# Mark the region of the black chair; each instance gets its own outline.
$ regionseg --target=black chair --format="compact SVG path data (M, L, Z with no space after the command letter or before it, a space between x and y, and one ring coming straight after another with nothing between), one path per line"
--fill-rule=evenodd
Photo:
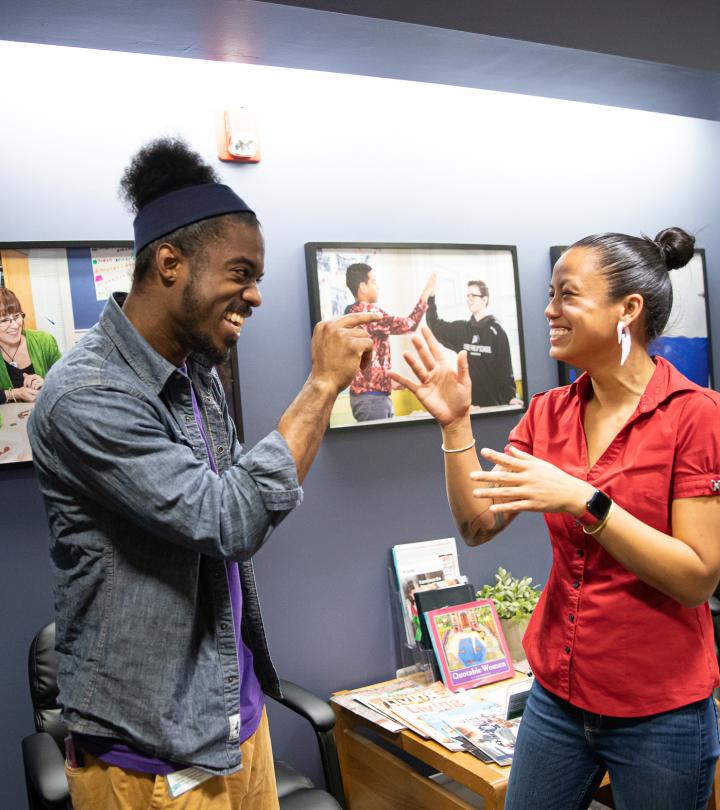
M66 733L57 702L55 643L55 624L51 623L39 631L33 640L29 654L29 677L36 732L22 740L23 759L30 810L72 810L64 768L64 737ZM344 804L343 792L333 734L335 716L328 704L296 684L283 680L281 684L284 697L280 702L310 722L316 734L326 783L327 791L316 789L310 779L284 762L275 760L276 779L281 810L340 810Z

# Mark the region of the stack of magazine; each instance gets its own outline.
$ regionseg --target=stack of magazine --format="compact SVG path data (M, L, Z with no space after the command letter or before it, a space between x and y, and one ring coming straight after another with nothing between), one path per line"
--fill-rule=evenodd
M424 672L367 689L359 689L332 696L331 700L345 707L391 732L397 732L407 728L425 738L432 739L453 752L463 751L472 754L484 762L494 762L500 765L509 765L512 760L520 718L507 719L507 706L500 705L505 700L505 689L501 693L495 690L490 694L473 691L452 692L439 682L429 683Z
M397 545L392 549L394 569L397 582L396 599L399 604L400 633L407 648L422 648L433 651L437 662L436 671L450 691L463 690L514 676L514 667L492 599L476 600L474 590L459 570L457 550L454 537Z
M479 691L475 687L514 677L514 668L492 600L475 600L475 589L460 572L455 538L443 538L396 545L392 550L391 580L401 658L414 660L413 674L375 687L358 689L333 696L332 700L394 734L407 728L454 751L466 751L484 761L507 765L511 763L521 714L530 681Z

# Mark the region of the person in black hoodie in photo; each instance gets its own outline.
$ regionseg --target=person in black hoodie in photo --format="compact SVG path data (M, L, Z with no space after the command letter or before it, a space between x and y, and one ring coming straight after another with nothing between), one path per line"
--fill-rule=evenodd
M504 405L523 405L517 395L507 334L494 316L487 313L489 301L489 290L484 281L472 280L467 283L466 299L470 313L469 320L445 321L439 318L434 295L429 298L426 319L427 324L437 339L443 346L456 352L467 351L470 377L472 385L472 405L482 407Z

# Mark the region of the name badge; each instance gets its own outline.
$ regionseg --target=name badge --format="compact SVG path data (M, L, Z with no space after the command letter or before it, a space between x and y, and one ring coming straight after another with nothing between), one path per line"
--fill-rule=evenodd
M212 774L195 767L191 767L167 775L168 791L170 795L173 799L193 789L214 776Z

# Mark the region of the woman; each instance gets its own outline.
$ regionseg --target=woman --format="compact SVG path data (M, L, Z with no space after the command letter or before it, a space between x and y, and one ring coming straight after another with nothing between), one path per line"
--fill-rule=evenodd
M11 402L34 402L43 384L45 376L52 365L61 357L56 341L51 335L38 331L23 328L24 316L19 300L13 292L6 288L0 287L0 367L0 404Z
M605 771L609 771L616 808L647 810L706 808L720 746L712 691L720 682L707 601L720 576L720 396L687 380L664 359L649 357L647 345L664 330L673 301L669 270L684 266L692 256L694 239L678 228L664 230L653 240L610 233L582 239L565 252L553 270L546 315L550 328L550 356L586 370L577 383L536 395L503 452L483 449L481 455L496 466L490 471L480 471L469 420L470 384L465 355L450 365L427 329L413 340L417 354L405 353L418 381L393 376L416 394L441 425L450 505L464 539L471 546L492 540L520 511L544 512L553 548L553 567L523 642L536 679L524 714L508 787L506 810L573 810L587 807Z

